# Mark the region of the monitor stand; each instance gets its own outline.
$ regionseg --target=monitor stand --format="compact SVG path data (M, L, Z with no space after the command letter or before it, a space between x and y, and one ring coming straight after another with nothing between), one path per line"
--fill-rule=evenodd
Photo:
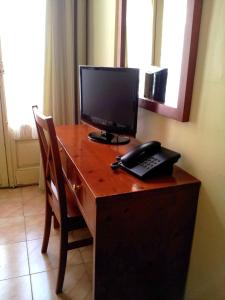
M107 144L125 144L129 143L130 140L129 137L116 135L113 134L108 132L91 132L88 136L89 139L94 141L97 142Z

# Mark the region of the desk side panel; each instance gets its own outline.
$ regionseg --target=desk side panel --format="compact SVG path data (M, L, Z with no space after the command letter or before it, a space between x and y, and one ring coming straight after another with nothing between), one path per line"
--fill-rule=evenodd
M95 290L94 292L96 300L107 299L107 300L124 299L135 300L140 299L144 300L155 299L176 300L183 299L192 241L196 212L199 188L199 184L191 184L169 190L153 191L146 195L132 194L128 197L119 197L105 201L99 201L97 204L97 215L95 249L95 277L94 282Z

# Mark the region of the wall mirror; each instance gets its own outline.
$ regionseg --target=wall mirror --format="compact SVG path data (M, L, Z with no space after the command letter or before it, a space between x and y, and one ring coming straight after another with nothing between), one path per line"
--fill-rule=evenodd
M184 122L189 120L196 60L200 25L202 0L142 0L141 2L133 0L118 0L117 21L118 19L117 38L117 66L139 67L140 71L139 106L162 115ZM156 92L160 89L160 93Z

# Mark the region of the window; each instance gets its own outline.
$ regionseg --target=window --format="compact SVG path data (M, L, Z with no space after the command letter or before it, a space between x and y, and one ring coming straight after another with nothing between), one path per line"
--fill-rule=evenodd
M8 121L9 126L16 135L20 135L21 128L25 128L33 125L33 118L31 106L34 104L42 105L43 97L44 69L44 52L45 30L45 0L0 0L0 35L2 47L2 54L4 70L4 79L6 102Z

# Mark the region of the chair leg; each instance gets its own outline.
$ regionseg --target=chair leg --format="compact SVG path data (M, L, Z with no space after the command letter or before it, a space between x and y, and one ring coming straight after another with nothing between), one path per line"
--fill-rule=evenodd
M67 244L68 246L68 232L62 230L62 225L61 228L60 233L61 231L60 238L60 249L59 262L58 275L56 287L56 294L58 294L62 292L62 290L65 274L67 258L67 253L68 249Z
M56 229L60 227L59 223L55 215L53 215L53 223L54 229Z
M51 206L49 204L48 200L46 200L46 205L45 222L44 234L43 239L41 252L44 253L46 253L48 245L50 233L51 228L52 212Z

